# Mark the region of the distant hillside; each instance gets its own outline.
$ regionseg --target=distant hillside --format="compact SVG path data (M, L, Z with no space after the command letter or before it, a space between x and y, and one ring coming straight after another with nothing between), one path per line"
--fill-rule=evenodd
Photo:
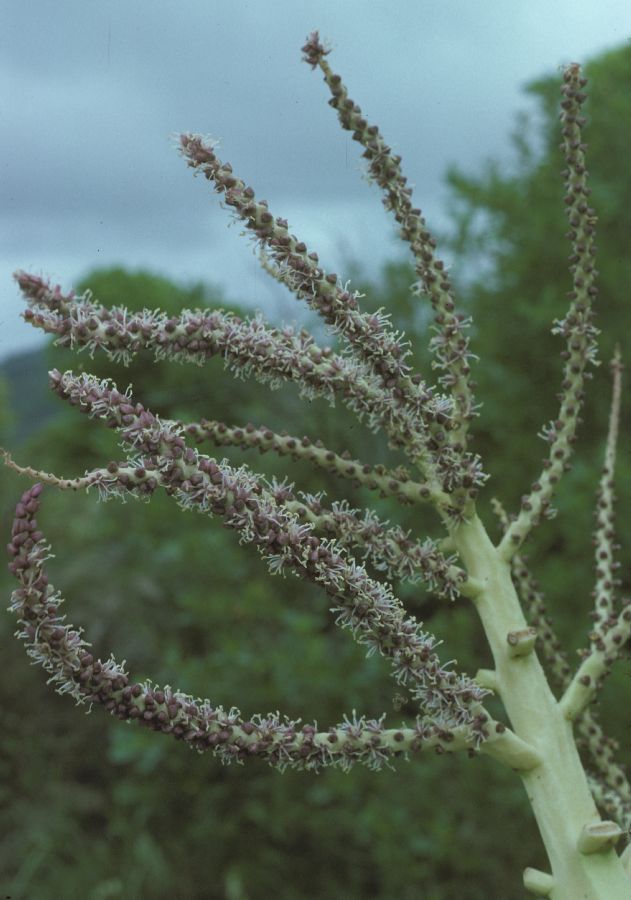
M44 351L36 350L23 352L12 356L0 363L0 378L5 380L8 391L7 398L11 416L11 435L12 443L21 444L45 423L59 413L59 406L48 387L47 364Z

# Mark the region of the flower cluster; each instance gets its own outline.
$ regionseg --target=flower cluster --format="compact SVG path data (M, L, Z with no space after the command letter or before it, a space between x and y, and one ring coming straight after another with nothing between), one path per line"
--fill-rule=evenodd
M423 631L413 617L406 616L402 606L387 586L369 577L364 567L346 556L336 544L316 537L310 524L299 521L298 516L286 504L286 490L266 483L245 468L236 469L187 447L183 436L132 399L129 391L123 395L107 382L85 374L79 376L54 370L49 374L54 392L88 414L99 418L118 430L125 446L135 454L133 466L122 467L112 462L105 472L87 476L86 487L96 483L109 495L130 492L148 496L160 485L182 508L223 517L226 525L238 532L242 541L254 543L275 572L290 570L305 579L321 584L332 600L339 623L351 629L357 641L391 658L396 680L407 685L425 711L437 713L456 724L471 724L477 716L477 705L487 692L474 682L443 667L434 651L435 637ZM425 568L438 567L441 560L426 551Z
M419 300L427 299L434 311L433 365L441 374L435 387L411 369L409 345L383 311L367 312L341 276L325 269L319 258L217 154L215 142L192 134L181 135L180 148L190 167L207 179L259 247L263 268L322 318L333 337L334 347L318 345L308 331L268 325L260 313L244 318L222 310L183 310L171 316L157 309L131 313L123 304L106 308L88 293L77 296L23 271L15 275L27 303L24 319L56 337L56 344L128 363L137 354L150 350L156 358L201 366L217 355L236 377L253 377L273 388L292 381L304 397L343 403L371 429L384 433L391 448L408 456L404 467L371 466L310 436L300 437L249 423L238 427L209 419L189 423L163 419L107 379L52 370L49 381L58 397L118 432L123 457L71 479L6 462L16 471L64 490L97 489L101 499L149 499L161 488L184 510L219 518L242 542L254 546L273 574L289 574L323 589L337 622L371 653L381 654L418 712L414 722L389 729L383 720L354 715L324 730L270 713L247 716L167 686L135 682L113 656L102 662L60 612L61 598L43 570L50 551L37 524L42 483L27 489L17 506L10 543L11 571L20 582L11 599L29 655L44 667L56 689L82 703L99 704L119 718L174 736L200 752L209 750L226 763L258 756L278 768L363 764L376 768L420 750L486 752L523 774L541 766L540 777L527 784L536 811L545 806L544 784L553 784L561 797L559 759L573 766L567 747L567 720L575 722L597 802L622 826L631 823L631 789L590 704L631 634L631 601L617 597L613 479L621 397L621 361L613 360L614 388L604 467L597 501L595 606L588 648L574 673L558 641L540 589L519 548L539 522L553 515L552 496L569 464L597 334L591 318L595 287L594 211L590 208L582 135L585 82L577 65L568 65L563 76L561 126L572 284L567 315L552 329L566 340L559 415L541 431L550 451L517 514L508 515L496 504L503 526L502 540L494 546L476 512L476 496L486 480L479 457L470 450L470 428L476 414L467 318L457 311L452 284L397 157L326 62L328 52L314 31L303 48L305 62L323 74L341 125L362 145L370 178L378 185L414 258ZM289 456L406 505L431 504L447 533L441 540L419 536L345 501L333 502L199 451L204 442ZM438 657L439 640L403 608L394 581L422 581L443 600L470 599L480 615L496 666L471 678ZM515 732L491 717L483 702L492 690L500 696ZM547 670L562 692L557 701L534 652L537 638ZM588 791L579 764L563 791ZM551 876L535 873L531 882L550 890ZM546 734L529 733L530 720L545 721ZM566 835L566 820L543 830Z
M595 602L592 616L595 624L589 636L591 648L578 651L584 661L574 674L546 609L544 596L523 555L515 551L511 560L513 578L531 624L536 630L548 671L562 692L560 704L566 715L577 723L577 744L585 756L592 791L602 809L627 832L631 823L631 786L623 768L616 760L617 742L605 734L595 711L589 705L631 635L631 599L617 600L616 594L621 582L614 575L615 563L613 559L615 539L613 480L620 415L622 384L622 366L618 349L611 364L613 386L608 433L601 479L597 495L596 512L597 528L594 536L596 583L592 596ZM510 527L509 519L498 500L493 500L494 508L506 531Z
M187 134L181 137L181 149L190 166L207 178L266 251L267 257L276 267L277 277L296 295L322 316L333 332L345 340L349 353L379 379L384 404L397 407L411 417L410 432L402 447L427 475L434 474L443 489L450 493L460 490L457 498L463 506L467 497L475 496L476 489L485 479L478 458L462 454L462 445L454 446L449 434L457 425L453 404L426 386L419 375L411 375L405 360L410 351L401 342L401 336L391 330L387 316L381 313L369 314L359 311L358 296L343 288L337 273L327 273L320 265L318 254L309 251L306 245L289 232L287 221L270 213L266 201L257 201L253 189L234 176L232 167L218 158L214 144L199 136Z
M113 656L104 662L94 657L80 632L67 623L60 613L61 597L49 582L43 564L50 554L36 520L43 485L36 484L23 494L17 506L8 550L12 558L10 570L18 579L20 587L13 592L11 609L17 614L21 629L18 636L26 642L29 655L46 670L60 693L68 693L79 703L99 704L119 719L131 721L183 741L198 752L211 751L225 763L259 757L282 771L287 768L317 769L326 765L335 765L347 770L356 762L377 770L395 758L429 749L446 752L470 747L470 730L465 726L449 728L418 718L414 727L386 728L383 721L354 716L319 732L316 724L301 724L274 713L244 718L237 708L225 709L166 686L161 688L148 682L134 682Z
M202 419L199 423L176 423L184 428L185 433L199 443L210 441L217 446L238 447L242 449L255 448L261 453L272 451L280 456L289 455L293 460L303 459L331 474L350 480L356 487L363 486L380 493L381 497L392 496L404 505L441 499L441 494L433 494L431 486L424 482L420 483L412 479L408 470L403 467L391 470L380 464L373 466L352 458L348 451L336 452L326 447L320 439L312 439L305 435L301 438L289 434L285 431L278 433L263 425L256 426L251 423L241 426L229 426L223 422Z
M446 373L440 382L451 389L455 403L452 443L456 443L456 449L462 452L466 438L467 423L475 413L473 402L469 360L471 355L465 330L471 321L456 312L452 287L443 262L436 257L436 244L419 209L414 207L412 201L412 190L401 170L401 157L393 154L375 125L370 125L363 115L360 107L350 98L340 76L333 73L325 58L328 52L320 41L318 32L312 32L303 48L304 60L313 68L320 67L332 95L329 103L337 112L340 123L364 148L363 156L368 162L368 175L384 192L383 204L392 213L400 226L399 235L410 247L414 255L419 282L417 286L418 293L428 293L436 316L437 336L432 339L431 346L437 358L437 366Z
M582 129L586 119L579 113L587 95L582 91L586 84L578 65L572 64L564 71L562 92L564 98L561 104L562 140L561 147L565 156L565 204L570 227L567 236L571 243L570 266L573 284L569 293L570 307L564 319L556 322L552 332L566 338L566 348L561 354L564 361L561 402L557 418L542 429L541 436L550 446L548 457L543 462L543 470L539 478L532 484L530 493L522 497L521 511L504 536L503 549L507 557L518 548L541 518L555 516L550 504L552 496L563 473L568 471L584 396L584 383L592 374L586 371L587 364L595 362L597 330L593 324L592 304L598 292L595 282L595 212L588 204L590 189L588 185L584 154L587 146L582 142Z
M622 365L618 351L612 362L613 384L613 393L610 414L609 431L601 480L597 495L596 514L597 525L593 540L596 559L596 582L593 594L595 602L594 616L595 622L592 638L592 649L603 649L603 642L608 631L616 625L616 589L622 585L617 573L619 566L614 557L614 553L618 546L615 542L614 510L615 498L613 481L619 425L622 389Z
M295 331L292 327L274 328L267 325L260 314L244 318L219 310L184 310L178 317L170 317L158 310L146 310L133 315L124 307L107 308L94 301L90 293L78 298L72 293L64 294L58 286L52 286L42 279L24 272L17 272L16 279L29 305L23 317L34 326L56 335L59 346L88 350L92 356L96 349L103 349L110 358L127 364L134 355L145 349L153 350L155 358L200 365L213 356L220 355L238 378L253 377L277 389L284 381L294 381L306 399L321 396L333 403L337 397L374 430L385 429L393 447L407 449L413 458L426 456L425 442L418 435L418 410L401 405L393 395L384 391L377 376L362 362L333 353L329 347L320 348L306 330ZM442 396L425 391L417 397L427 420L436 424L438 439L448 422L449 402ZM470 486L482 479L477 460L471 460L464 476ZM451 489L455 470L443 464L447 486ZM436 477L430 475L431 489L437 498L442 487ZM451 501L445 495L442 502L448 507Z
M454 565L454 559L446 559L431 539L421 542L412 540L399 526L389 527L372 510L352 510L346 501L333 503L329 510L319 498L300 493L299 499L290 487L282 485L273 492L276 500L295 512L300 519L308 522L344 546L364 551L364 555L378 571L387 572L388 577L415 581L421 579L440 595L452 600L458 596L458 586L466 580L466 573ZM380 492L382 496L393 495L402 503L426 502L432 498L427 485L412 482L406 470L390 472L382 466L372 467L351 459L348 453L338 454L326 449L320 440L312 441L306 436L300 439L284 433L278 434L263 426L257 428L249 422L244 428L230 427L221 422L211 422L205 419L198 423L165 423L174 425L199 443L208 440L219 446L238 446L242 448L258 448L261 453L272 449L280 455L290 454L294 459L305 459L328 471Z

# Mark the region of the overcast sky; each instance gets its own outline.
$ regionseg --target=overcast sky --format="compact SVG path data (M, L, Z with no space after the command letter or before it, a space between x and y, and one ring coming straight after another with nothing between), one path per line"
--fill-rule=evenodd
M301 62L300 49L308 32L317 28L333 47L330 63L344 77L353 98L397 150L431 228L445 225L444 169L452 162L472 172L488 158L510 159L510 135L518 110L530 108L522 86L572 60L582 61L631 39L630 0L374 0L268 0L264 2L197 0L3 0L0 5L1 141L0 359L43 340L18 315L23 307L10 275L18 267L49 276L69 288L91 268L116 264L152 270L184 282L202 279L221 286L227 297L263 308L277 304L280 288L261 272L251 249L205 182L194 178L174 149L174 136L181 131L199 131L222 140L220 153L302 240L319 253L324 266L341 274L344 255L351 255L375 274L381 262L400 254L392 225L381 208L378 192L361 178L359 146L339 127L320 75Z

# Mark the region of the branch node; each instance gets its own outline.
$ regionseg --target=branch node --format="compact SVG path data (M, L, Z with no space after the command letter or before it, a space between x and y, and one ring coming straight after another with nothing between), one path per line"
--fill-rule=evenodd
M523 879L524 887L530 892L538 896L546 897L550 895L555 883L553 878L550 874L528 866L523 873Z
M536 749L502 724L498 722L494 731L480 747L480 752L485 753L515 771L523 772L532 770L541 764L542 760L540 755Z
M537 636L537 630L533 627L526 627L507 632L508 654L513 658L526 656L533 652Z
M475 680L479 685L492 691L497 694L499 691L499 683L496 671L491 669L479 669L475 676Z
M609 820L597 820L584 826L578 841L578 849L582 854L587 855L606 851L612 848L622 834L622 830L618 824Z

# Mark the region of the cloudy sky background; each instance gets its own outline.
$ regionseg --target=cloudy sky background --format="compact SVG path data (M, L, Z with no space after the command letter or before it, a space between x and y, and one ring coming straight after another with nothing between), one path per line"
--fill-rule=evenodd
M343 261L352 256L373 275L384 260L401 255L391 222L382 209L377 190L362 181L359 148L339 126L320 75L301 62L300 49L308 32L317 28L333 47L330 62L368 117L403 157L405 171L431 227L447 224L444 173L449 163L474 171L490 158L511 161L510 138L517 111L530 108L522 86L572 60L582 61L631 39L630 0L531 0L527 3L492 0L275 0L268 2L193 0L177 4L158 0L3 0L0 8L0 57L2 138L0 200L0 359L43 342L18 316L23 307L10 275L17 267L49 276L68 289L92 267L118 264L155 271L183 282L205 280L222 287L227 298L292 315L281 288L260 270L251 248L205 183L193 177L175 150L175 134L195 130L221 139L220 155L269 203L272 213L288 218L292 231L318 252L325 267L343 274Z

